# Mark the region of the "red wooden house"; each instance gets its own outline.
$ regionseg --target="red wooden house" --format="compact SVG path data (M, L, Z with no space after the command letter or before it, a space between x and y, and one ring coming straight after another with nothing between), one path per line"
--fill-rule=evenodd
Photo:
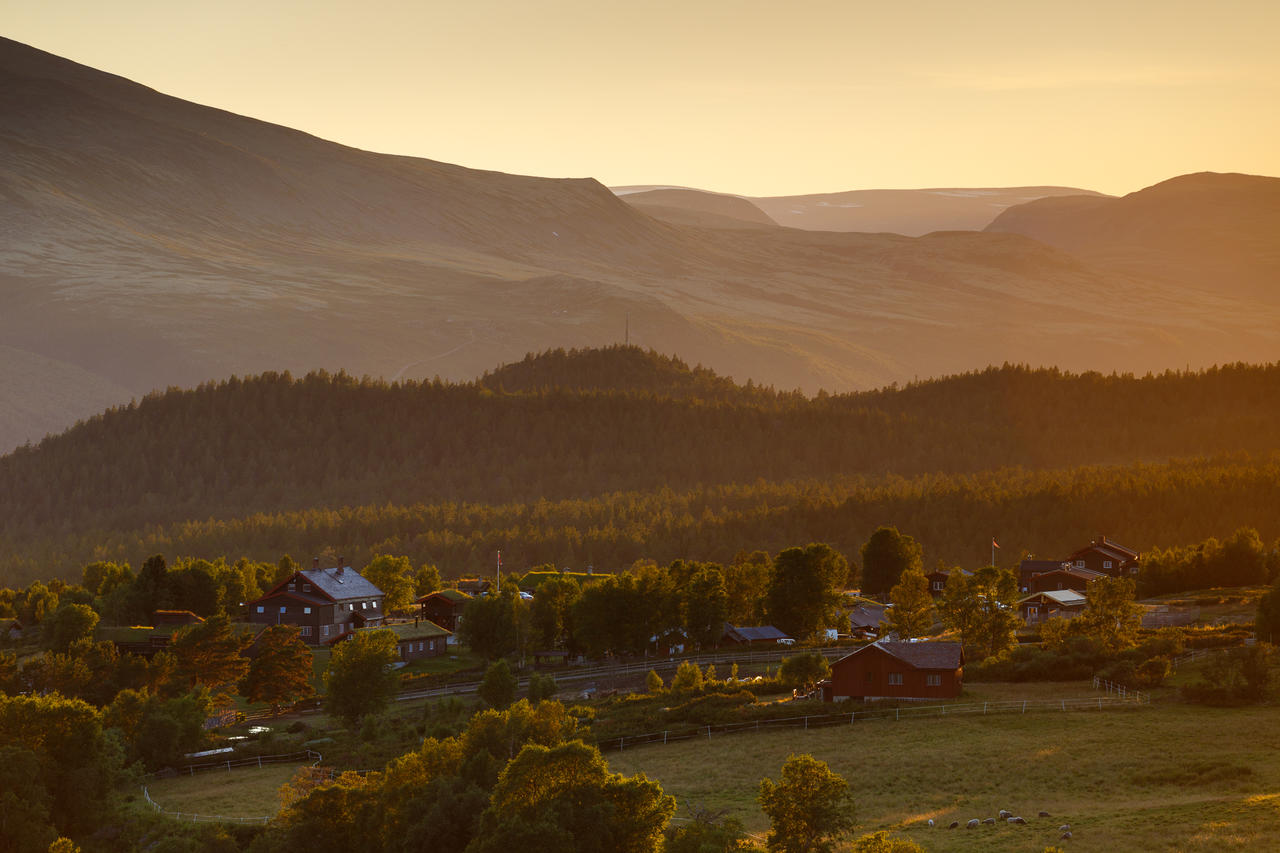
M823 683L823 695L825 700L860 699L903 699L918 700L949 699L958 697L962 687L963 657L961 644L954 642L900 642L878 641L855 651L832 664L830 680Z
M1086 569L1070 567L1033 575L1025 591L1032 594L1046 591L1073 590L1079 592L1084 592L1089 582L1099 577L1106 577L1101 573Z
M1140 566L1140 553L1119 544L1103 535L1088 546L1073 553L1066 560L1076 569L1087 569L1115 577L1137 576Z

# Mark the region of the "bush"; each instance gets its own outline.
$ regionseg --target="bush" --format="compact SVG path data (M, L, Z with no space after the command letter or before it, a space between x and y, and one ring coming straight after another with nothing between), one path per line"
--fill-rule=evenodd
M671 683L672 690L681 691L692 691L701 689L704 682L703 672L693 663L685 660L677 669Z
M478 696L491 707L500 710L507 708L514 702L518 682L516 676L512 673L509 665L505 659L499 659L488 668L478 690Z

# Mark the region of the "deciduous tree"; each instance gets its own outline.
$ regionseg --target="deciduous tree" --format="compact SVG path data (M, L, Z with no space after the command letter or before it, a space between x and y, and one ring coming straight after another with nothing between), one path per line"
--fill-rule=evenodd
M812 543L802 548L788 548L777 555L767 597L767 613L773 625L797 638L809 638L825 628L837 625L839 620L839 591L847 574L848 566L844 557L826 544Z
M381 554L374 557L369 564L360 573L383 592L385 596L385 608L390 613L410 607L414 603L416 587L411 564L408 557Z
M385 708L397 690L400 678L391 666L398 660L396 637L391 631L361 631L334 646L325 676L326 702L330 712L352 725L368 714L377 712Z
M896 527L878 527L861 549L862 573L862 593L872 595L886 593L898 582L904 571L922 569L922 549L913 537L900 533Z
M252 637L236 635L227 614L218 614L200 623L183 627L176 631L169 648L176 661L177 676L191 686L198 684L205 685L216 695L228 693L235 688L248 670L249 660L242 654Z
M888 630L895 633L902 639L925 636L932 628L934 623L935 604L929 589L929 582L922 570L912 568L904 571L898 582L890 591L889 597L893 607L886 613Z
M274 714L278 714L281 706L312 696L315 692L311 681L314 659L312 652L300 639L298 626L290 625L272 625L259 636L256 652L240 685L242 694L251 702L268 702Z
M798 755L792 754L782 766L780 782L767 778L761 780L758 799L761 809L770 818L771 828L767 838L768 849L782 853L831 853L837 843L850 832L855 824L852 796L844 779L829 769L827 764L807 754Z

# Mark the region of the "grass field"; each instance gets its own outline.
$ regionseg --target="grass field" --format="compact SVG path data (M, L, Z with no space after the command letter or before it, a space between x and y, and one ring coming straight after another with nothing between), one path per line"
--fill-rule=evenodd
M277 789L294 776L301 765L289 764L277 764L259 768L239 768L228 771L209 771L191 776L179 776L174 778L148 781L147 787L152 799L167 811L246 818L272 816L278 811Z
M880 721L809 731L790 730L731 735L700 741L642 747L607 756L615 772L648 774L679 800L682 815L690 807L731 810L753 833L765 833L768 823L754 802L760 777L776 777L789 753L812 753L850 781L862 832L894 828L933 851L1034 851L1056 844L1082 851L1280 850L1280 739L1270 736L1280 721L1280 710L1270 707L1214 709L1158 701L1151 705L1118 710ZM1091 694L1085 685L1001 685L992 695L1031 688L1027 698ZM962 828L967 819L993 817L1002 807L1026 818L1030 825ZM1071 842L1058 842L1062 822L1073 826ZM960 830L945 829L953 819L962 822ZM931 817L939 828L925 827Z

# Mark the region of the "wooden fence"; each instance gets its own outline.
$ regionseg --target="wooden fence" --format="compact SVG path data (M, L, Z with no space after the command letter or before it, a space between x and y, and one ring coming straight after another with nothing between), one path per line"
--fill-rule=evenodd
M613 751L648 744L705 739L710 740L713 736L778 728L805 729L827 728L874 720L906 720L927 717L1021 713L1042 711L1102 710L1106 708L1145 703L1146 699L1138 699L1132 690L1125 696L1110 694L1098 697L1056 700L1021 700L945 705L922 705L868 710L836 714L814 715L725 724L618 737L596 742L600 751Z
M280 763L298 763L310 759L314 767L324 757L319 753L309 749L301 752L279 755L257 756L189 766L178 771L178 775L193 775L198 772L217 770L229 771L236 768L259 767ZM180 820L186 820L194 822L213 822L265 824L271 820L273 816L253 817L234 817L219 815L207 815L169 810L165 809L151 798L148 788L144 785L142 789L146 802L158 813ZM155 779L157 774L150 774L150 778Z

